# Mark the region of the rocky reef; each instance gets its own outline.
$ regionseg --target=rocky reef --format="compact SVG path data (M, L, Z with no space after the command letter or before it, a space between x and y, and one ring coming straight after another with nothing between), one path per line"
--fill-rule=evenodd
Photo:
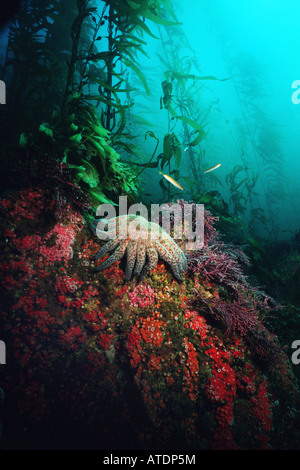
M214 226L214 216L206 212L205 241L203 249L190 255L183 282L178 282L163 262L159 262L143 281L139 283L135 279L125 283L123 259L98 273L92 272L98 261L93 260L100 247L99 241L88 228L82 216L68 205L57 208L55 200L49 198L42 188L37 187L6 196L0 200L1 238L0 242L1 300L1 338L6 344L6 364L1 366L1 416L2 430L0 444L2 449L195 449L296 449L299 445L299 394L288 357L274 334L264 326L264 319L270 313L278 315L279 307L249 282L245 274L247 260L242 252L220 240Z

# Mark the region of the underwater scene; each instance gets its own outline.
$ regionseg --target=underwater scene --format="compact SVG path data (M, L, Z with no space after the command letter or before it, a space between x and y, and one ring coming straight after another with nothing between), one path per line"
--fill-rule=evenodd
M299 25L300 5L298 1L170 0L25 0L12 2L0 14L0 288L0 450L105 450L108 464L137 463L113 457L119 452L157 451L182 455L183 461L151 461L147 463L195 463L197 452L207 450L300 450L300 112Z

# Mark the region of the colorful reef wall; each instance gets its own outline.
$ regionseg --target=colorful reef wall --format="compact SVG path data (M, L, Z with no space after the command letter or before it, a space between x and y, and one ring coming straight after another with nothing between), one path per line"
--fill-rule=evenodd
M78 213L67 204L59 208L40 186L4 196L0 201L1 217L1 236L0 249L2 338L5 342L7 358L0 385L1 447L5 449L23 448L140 449L296 449L299 441L299 394L288 358L280 346L277 338L263 324L267 314L276 315L277 305L249 282L246 275L247 257L232 245L224 243L214 227L215 219L209 212L205 211L205 241L203 249L191 253L188 259L188 269L180 283L174 278L167 265L161 261L140 284L135 278L125 283L123 259L97 274L92 270L101 262L93 260L101 245Z

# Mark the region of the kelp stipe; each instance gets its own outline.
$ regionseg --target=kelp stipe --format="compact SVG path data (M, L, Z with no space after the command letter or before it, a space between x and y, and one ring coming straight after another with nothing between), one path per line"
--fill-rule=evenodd
M14 155L19 154L18 149L21 133L23 147L34 144L36 157L39 144L43 147L45 139L55 159L63 163L74 177L74 182L90 195L93 206L103 202L113 202L117 194L128 194L132 201L136 197L137 187L136 172L120 161L118 149L125 153L135 152L128 135L124 130L126 125L126 109L131 106L123 103L121 97L131 91L124 68L128 68L138 76L146 92L150 93L146 79L138 68L137 52L145 53L143 47L146 43L141 36L153 33L143 21L146 17L153 23L176 24L169 2L163 1L153 9L152 2L140 2L137 6L118 1L104 1L101 9L97 2L85 0L69 0L66 9L66 2L60 2L50 6L47 1L39 2L26 0L12 22L9 33L6 57L2 72L8 84L10 105L1 110L3 155L7 155L14 141ZM22 161L9 157L4 164L4 174L19 173L18 184L22 184ZM14 187L16 178L11 178L6 184ZM166 10L170 16L169 20L165 17ZM108 32L108 40L106 45L105 37ZM31 152L28 146L27 155Z

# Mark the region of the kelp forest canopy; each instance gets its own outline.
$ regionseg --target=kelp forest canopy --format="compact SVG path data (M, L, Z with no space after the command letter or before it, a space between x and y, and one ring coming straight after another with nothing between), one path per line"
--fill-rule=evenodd
M264 70L258 59L241 53L237 46L229 48L223 35L207 23L207 4L197 8L198 21L224 45L226 67L220 68L217 74L202 66L202 47L197 46L187 27L185 8L172 0L111 0L107 1L81 0L48 1L24 0L2 34L1 78L7 87L7 105L1 108L1 156L3 164L2 183L8 190L24 186L25 182L44 178L49 191L56 191L59 199L69 198L87 214L91 215L90 208L105 202L117 204L119 195L127 195L130 201L142 200L144 204L160 203L181 198L204 204L218 216L220 227L229 239L239 243L246 243L256 254L261 255L265 241L285 239L299 229L293 224L282 226L288 216L285 204L293 214L293 198L286 199L285 171L280 126L263 106L264 86ZM239 113L230 117L223 96L239 109ZM159 172L169 175L183 187L184 191L169 183ZM218 164L219 170L204 172ZM213 51L213 44L207 46Z

